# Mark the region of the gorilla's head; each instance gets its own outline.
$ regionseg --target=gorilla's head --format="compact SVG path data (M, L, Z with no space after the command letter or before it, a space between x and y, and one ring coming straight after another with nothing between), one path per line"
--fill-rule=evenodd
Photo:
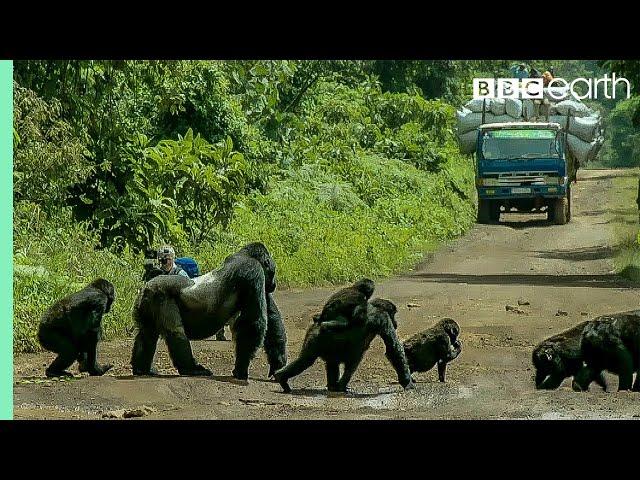
M459 335L460 331L459 325L453 319L449 318L445 318L441 320L443 328L450 338L452 342L456 342L455 341Z
M395 315L397 312L397 308L394 303L388 300L380 298L377 298L370 302L371 306L372 306L381 311L386 312L389 316L395 329L397 329L397 322L395 319Z
M261 265L264 271L265 279L265 290L268 294L274 292L276 288L276 282L275 278L276 270L276 265L267 249L265 245L260 242L254 242L243 247L242 251L249 256L257 260Z
M115 299L115 288L113 284L107 280L102 278L98 278L91 283L90 286L99 290L103 292L107 297L107 303L105 309L105 313L108 313L110 311L112 304Z
M353 288L357 289L360 292L368 299L372 296L375 288L375 284L372 280L367 278L362 278L364 279L359 280L353 284Z
M539 346L532 352L532 361L536 371L536 387L539 388L542 383L554 370L558 371L562 369L562 361L560 357L551 346Z

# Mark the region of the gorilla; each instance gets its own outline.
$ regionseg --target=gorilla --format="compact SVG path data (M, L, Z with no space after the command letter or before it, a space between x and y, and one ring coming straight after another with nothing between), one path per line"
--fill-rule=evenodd
M397 324L394 317L398 309L392 302L382 299L376 299L366 305L357 307L357 309L365 309L366 315L359 311L355 312L356 315L363 315L366 319L364 324L351 326L336 331L323 329L321 324L314 322L309 326L298 358L275 373L275 378L286 393L292 392L287 380L298 375L311 366L319 357L325 361L326 367L327 387L329 391L346 392L349 382L374 338L379 335L386 345L386 355L396 372L400 383L405 389L413 388L409 367L401 344L396 335ZM340 378L339 364L344 364L344 372Z
M167 274L166 272L156 265L154 261L150 259L147 259L144 264L144 272L142 277L142 281L146 283L158 276ZM221 341L226 341L226 339L224 327L223 327L215 333L216 340ZM155 254L155 250L152 252Z
M275 273L276 266L266 247L262 243L256 242L247 245L236 253L227 257L219 269L193 279L177 275L159 275L146 284L135 303L133 317L138 329L133 348L131 362L134 375L153 375L152 364L159 336L163 336L167 344L172 362L180 374L190 376L211 375L211 371L197 363L193 356L189 340L208 338L225 326L230 323L235 343L235 366L232 373L236 379L247 380L249 366L259 347L263 344L270 367L269 376L287 363L286 334L281 316L272 295L276 287Z
M457 358L461 351L461 343L458 339L460 329L457 323L453 320L449 318L444 318L428 329L411 337L403 342L404 349L411 372L425 372L430 370L437 362L438 368L439 382L445 382L446 369L447 363Z
M618 390L632 390L640 393L640 310L626 312L600 316L589 322L582 332L581 341L581 353L586 365L593 375L579 375L574 380L574 389L584 391L588 390L594 376L601 377L604 370L617 374L619 378ZM633 375L635 371L636 375L635 383L633 381Z
M313 317L314 323L322 323L322 330L332 330L345 328L351 325L363 325L366 321L366 317L367 311L366 306L368 301L371 297L375 288L374 282L369 279L365 278L356 282L349 287L339 290L330 297L324 306L320 314ZM358 306L358 315L354 315L354 312Z
M44 349L59 354L46 370L46 377L73 376L66 370L77 360L79 364L79 372L88 372L91 376L98 376L102 375L112 368L112 364L100 365L97 361L97 345L101 335L101 324L103 315L109 312L115 298L115 289L112 283L102 278L98 278L81 290L65 297L54 304L44 313L39 324L38 339Z
M596 375L588 368L584 364L580 346L580 339L584 329L591 321L585 321L567 330L548 338L536 346L532 354L532 361L536 370L535 381L537 389L557 389L566 377L574 377L573 386L575 391L577 378L591 379L597 382L606 391L606 382L602 374Z

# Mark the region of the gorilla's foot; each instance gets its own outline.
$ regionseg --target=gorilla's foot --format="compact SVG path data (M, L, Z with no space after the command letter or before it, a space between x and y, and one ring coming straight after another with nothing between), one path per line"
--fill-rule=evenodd
M113 364L107 364L105 365L98 365L97 368L93 368L87 370L90 376L101 376L103 375L112 368L113 368Z
M181 376L211 376L212 372L208 369L200 365L196 364L194 367L187 369L182 369L178 371Z
M224 330L221 330L216 334L215 339L218 341L227 341Z
M159 372L155 366L151 366L149 370L145 370L134 368L133 371L133 375L136 376L155 376L159 375Z
M279 372L275 372L274 375L275 380L279 383L282 388L284 393L291 393L291 389L288 383L288 379L286 379L283 375L278 373Z
M51 370L47 369L45 373L48 378L65 377L73 377L73 374L67 371L63 371Z
M239 380L243 380L247 381L248 379L248 371L242 371L242 372L235 368L234 368L232 372L232 376L237 379Z
M415 382L414 381L410 381L409 383L403 386L403 388L405 391L408 390L412 390L416 388Z

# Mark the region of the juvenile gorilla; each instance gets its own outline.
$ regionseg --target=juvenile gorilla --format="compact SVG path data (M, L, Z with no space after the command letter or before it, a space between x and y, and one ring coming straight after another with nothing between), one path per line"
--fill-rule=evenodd
M106 280L100 278L95 280L85 288L67 296L57 302L48 309L41 318L38 334L39 341L43 348L58 354L56 358L46 370L46 377L73 376L70 372L66 371L77 359L79 363L79 372L87 372L93 376L99 376L111 369L112 365L100 365L97 361L97 346L101 332L101 324L103 315L109 312L115 297L115 290L113 284Z
M131 363L134 375L149 375L153 373L152 365L158 339L161 334L166 341L172 362L181 375L210 375L211 371L197 363L193 356L189 340L210 337L230 322L235 344L235 366L232 373L235 378L247 380L250 363L259 347L264 344L270 368L270 375L286 364L286 334L280 313L271 294L276 288L275 274L276 266L266 247L262 243L256 242L247 245L238 252L225 258L222 268L191 280L180 275L163 275L155 277L147 283L136 301L134 316L138 329L133 348Z
M447 363L457 358L461 351L461 343L458 339L460 329L457 323L453 320L449 318L444 318L438 322L432 327L411 337L402 343L403 345L411 372L425 372L431 369L437 362L438 368L438 374L440 382L445 382L446 371Z
M325 304L321 313L313 317L314 322L323 324L321 330L335 330L345 328L351 325L363 325L366 321L366 306L368 301L371 297L375 288L374 282L369 279L365 278L356 282L349 287L344 288L333 294ZM360 307L355 315L356 307Z
M386 355L396 371L400 383L405 389L413 387L409 369L403 348L396 335L396 324L394 316L397 310L392 302L382 299L377 299L359 308L366 309L365 323L334 331L323 330L319 323L312 323L308 329L301 351L297 359L275 373L275 378L287 393L291 391L288 380L298 375L311 366L318 358L322 358L326 364L327 387L329 391L346 391L348 383L374 338L378 335L382 338L386 347ZM339 365L344 363L344 372L340 378Z
M581 340L581 353L587 367L600 378L604 369L619 376L619 385L618 390L632 390L640 393L640 310L626 312L600 316L590 322L583 330ZM585 375L576 377L574 382L576 390L587 390L592 380L592 376ZM635 371L636 375L635 383L633 381L633 375Z
M545 340L535 347L532 354L532 361L536 371L535 381L537 389L555 389L559 387L565 378L574 377L573 388L577 389L576 380L581 378L595 381L606 391L606 381L601 373L597 375L584 365L583 357L580 347L580 339L584 329L590 322L586 321Z

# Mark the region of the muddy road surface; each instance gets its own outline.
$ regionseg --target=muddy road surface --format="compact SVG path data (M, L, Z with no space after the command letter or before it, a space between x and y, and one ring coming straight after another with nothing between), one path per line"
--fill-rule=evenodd
M353 378L348 394L328 394L325 389L324 365L319 361L302 375L291 380L292 394L282 394L280 386L266 378L268 368L262 351L252 364L249 383L235 382L230 376L233 364L233 343L209 340L193 342L194 352L200 362L214 371L215 376L206 378L182 378L171 366L164 343L160 342L156 362L163 376L156 378L132 378L129 363L132 338L100 344L100 360L116 364L106 377L78 377L66 382L44 379L44 366L53 359L50 353L17 355L14 368L14 417L20 419L101 418L105 412L149 406L143 419L508 419L640 418L640 393L615 393L618 377L607 375L611 392L601 392L594 384L588 393L572 392L569 379L557 391L535 391L530 353L537 342L579 322L602 314L640 307L640 291L612 273L616 244L613 233L616 222L638 222L635 204L622 209L610 200L617 195L615 177L633 174L629 171L583 171L573 189L573 219L567 226L554 226L534 215L503 215L499 225L476 225L466 236L441 248L408 273L379 282L375 295L391 299L398 305L399 335L403 339L448 315L461 325L462 354L449 365L446 384L438 382L436 370L416 375L416 390L404 392L385 358L382 340L376 339ZM290 358L298 353L309 320L335 288L277 291L275 297L285 318ZM506 310L507 305L518 307L521 313Z

